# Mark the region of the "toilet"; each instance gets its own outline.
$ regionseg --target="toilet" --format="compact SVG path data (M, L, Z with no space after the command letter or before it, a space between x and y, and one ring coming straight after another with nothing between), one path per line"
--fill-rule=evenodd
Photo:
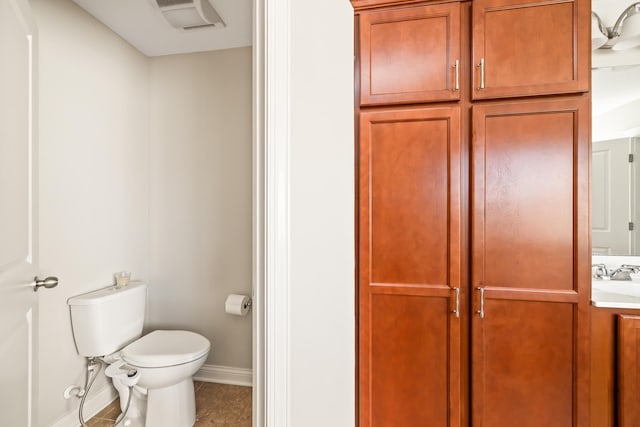
M204 363L210 350L210 341L195 332L176 330L156 330L142 336L147 292L146 283L133 282L126 286L120 287L112 286L70 298L67 302L70 308L73 334L78 354L90 358L99 358L107 363L106 375L112 378L113 383L120 396L120 404L123 412L128 408L125 418L120 425L131 427L192 427L195 422L195 397L192 377Z

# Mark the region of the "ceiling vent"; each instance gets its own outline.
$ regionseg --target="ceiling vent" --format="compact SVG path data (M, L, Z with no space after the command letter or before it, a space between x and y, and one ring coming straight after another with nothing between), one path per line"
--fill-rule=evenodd
M224 27L225 24L219 15L209 2L208 0L154 0L165 18L172 26L180 29L189 30L211 27Z

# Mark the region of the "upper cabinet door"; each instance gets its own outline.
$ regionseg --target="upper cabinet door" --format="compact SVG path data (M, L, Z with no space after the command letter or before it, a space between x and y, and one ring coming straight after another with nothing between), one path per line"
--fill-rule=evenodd
M362 12L360 20L360 52L361 86L360 95L361 105L392 104L458 100L460 96L460 3L451 3L384 11Z
M473 99L482 99L580 92L589 90L589 70L590 50L589 37L590 2L585 0L474 0L473 5Z

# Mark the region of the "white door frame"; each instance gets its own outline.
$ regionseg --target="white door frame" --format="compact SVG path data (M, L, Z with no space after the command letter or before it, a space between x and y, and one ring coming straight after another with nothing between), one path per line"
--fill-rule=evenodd
M290 124L290 0L254 0L253 89L253 321L253 427L289 427L289 234Z

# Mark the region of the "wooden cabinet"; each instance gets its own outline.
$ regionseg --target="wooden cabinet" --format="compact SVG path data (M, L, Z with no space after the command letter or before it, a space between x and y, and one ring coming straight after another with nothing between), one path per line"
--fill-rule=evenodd
M474 0L472 8L472 99L486 99L580 92L588 92L590 55L589 33L590 7L581 0L544 1L540 0ZM361 13L359 22L360 58L360 105L375 105L459 100L460 96L461 50L463 26L470 24L461 22L460 2L367 11Z
M391 109L362 112L360 118L359 282L360 326L359 356L360 376L360 423L364 426L459 426L461 406L461 322L460 318L461 254L461 159L459 107Z
M579 92L587 91L591 85L589 68L591 51L589 41L590 4L582 0L474 0L472 29L474 74L473 79L473 99L481 99Z
M547 100L533 100L485 104L473 106L473 130L472 273L475 311L472 328L472 425L489 427L516 425L520 427L588 425L588 397L588 324L590 249L587 218L574 213L589 210L588 175L589 149L589 104L587 97Z
M429 101L443 101L459 99L460 85L460 3L449 3L401 9L375 11L362 14L360 21L360 52L361 76L360 101L363 105L410 103Z
M358 426L363 427L488 427L589 426L589 309L590 265L589 218L590 104L588 91L588 54L588 19L591 4L581 0L536 1L502 0L449 1L352 0L357 15L358 127L356 142L358 157L358 255ZM558 44L542 50L530 29L544 21L540 31L559 37ZM522 65L528 53L517 48L526 38L533 46L528 52L540 55L528 64L548 68L547 73L532 71ZM484 60L485 70L472 66L478 53ZM476 92L480 71L484 71L484 89Z
M591 347L591 375L592 379L591 396L591 425L601 427L637 427L640 419L640 309L602 308L591 307L591 330L592 334Z
M636 316L620 315L618 318L618 370L617 374L618 388L618 411L619 427L636 427L640 425L640 317Z

